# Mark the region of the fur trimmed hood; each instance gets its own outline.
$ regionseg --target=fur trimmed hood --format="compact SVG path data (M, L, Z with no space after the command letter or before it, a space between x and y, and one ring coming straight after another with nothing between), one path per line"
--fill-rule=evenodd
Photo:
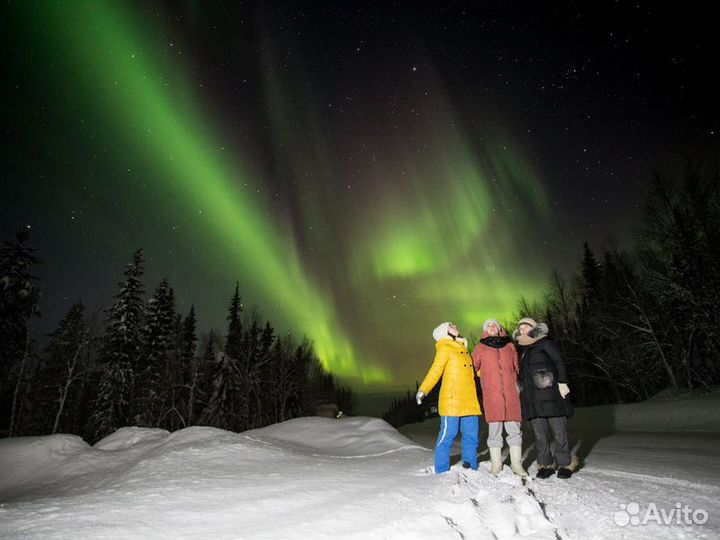
M523 346L531 345L533 343L547 336L549 332L548 325L542 322L531 328L529 332L524 335L520 334L519 328L515 329L512 336L514 340Z

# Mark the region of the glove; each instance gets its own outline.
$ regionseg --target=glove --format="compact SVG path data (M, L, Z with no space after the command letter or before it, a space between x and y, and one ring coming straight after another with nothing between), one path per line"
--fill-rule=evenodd
M426 394L422 391L418 391L416 395L416 401L418 405L421 405L422 401Z
M565 383L558 383L559 392L564 400L566 397L570 392L569 386Z

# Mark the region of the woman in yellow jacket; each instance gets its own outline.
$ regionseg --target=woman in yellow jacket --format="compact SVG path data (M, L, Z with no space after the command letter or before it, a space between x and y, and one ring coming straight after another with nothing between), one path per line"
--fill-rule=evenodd
M444 322L434 329L433 336L436 342L436 353L434 361L416 396L418 406L442 376L442 384L439 397L438 411L441 418L440 432L435 449L435 473L441 473L450 470L450 452L452 444L459 431L462 433L462 454L463 468L478 469L479 423L479 416L481 412L476 392L473 362L467 350L467 340L460 336L457 326L449 322Z

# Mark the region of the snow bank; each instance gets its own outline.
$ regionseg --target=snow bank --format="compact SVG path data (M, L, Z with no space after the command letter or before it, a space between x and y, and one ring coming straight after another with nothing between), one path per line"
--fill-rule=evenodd
M81 437L73 435L51 435L53 436L9 438L0 439L0 500L4 499L3 494L12 489L32 488L41 484L44 478L56 477L62 474L68 462L87 451L90 447Z
M129 469L152 467L152 461L166 459L170 453L222 447L229 448L243 448L252 444L261 459L286 451L315 455L342 457L368 457L417 446L384 421L374 418L351 418L335 419L310 417L297 419L240 434L214 428L194 426L171 433L163 429L123 427L99 441L92 447L76 435L56 435L40 437L25 437L0 440L0 500L21 499L59 491L70 493L84 492L120 482ZM245 458L253 454L248 448ZM73 479L83 481L69 482Z
M123 427L97 442L94 446L95 449L109 451L120 450L147 443L158 442L168 437L171 434L167 430L161 429L130 427Z
M315 417L311 418L300 418L264 428L245 432L246 435L252 438L290 447L317 455L328 455L340 457L367 457L396 451L401 449L418 446L414 442L402 435L385 421L376 418L358 417L335 419Z
M526 492L516 492L520 481L508 472L500 484L480 486L489 479L486 471L467 471L457 467L448 475L432 475L432 452L411 442L385 422L375 418L303 418L238 434L211 428L195 427L173 432L132 427L120 429L91 447L75 437L55 436L32 439L15 439L0 446L0 458L6 466L23 466L16 476L0 475L0 536L5 540L65 540L69 538L135 540L169 539L228 540L247 538L297 540L301 539L430 538L516 538L516 530L535 538L554 539L557 526L547 519L539 502ZM34 466L40 472L32 477L25 476Z
M586 431L595 428L599 431L676 431L720 432L720 389L710 393L702 395L694 395L688 394L665 399L656 398L633 404L609 405L577 408L571 424Z
M482 460L478 471L464 470L457 462L448 474L432 475L432 449L438 422L424 422L429 449L413 442L376 418L303 418L240 434L207 427L191 427L173 433L127 426L91 447L77 437L64 435L0 440L0 537L4 540L66 540L70 538L116 540L360 539L373 538L403 539L430 538L444 540L592 539L627 538L646 540L718 537L720 509L720 438L714 434L622 433L584 439L585 467L570 480L531 481L526 488L507 466L497 478L489 474L489 462ZM629 503L672 510L678 502L707 511L711 519L705 526L619 526L614 517ZM532 441L527 439L525 458L531 474L535 472Z
M193 427L172 433L165 430L133 427L123 427L92 446L76 435L54 435L39 437L24 437L0 440L0 501L24 499L57 493L72 494L91 491L114 483L129 469L138 468L140 463L183 447L203 441L218 445L236 438L237 434L213 428L203 427Z

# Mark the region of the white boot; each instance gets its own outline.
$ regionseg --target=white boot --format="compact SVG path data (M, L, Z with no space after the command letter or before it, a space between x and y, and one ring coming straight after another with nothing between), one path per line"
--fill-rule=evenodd
M489 448L491 460L491 474L495 475L499 474L502 470L502 462L501 457L502 449L495 447L491 447Z
M529 475L524 469L522 465L522 450L520 446L510 446L511 469L513 473L521 477L525 477Z

